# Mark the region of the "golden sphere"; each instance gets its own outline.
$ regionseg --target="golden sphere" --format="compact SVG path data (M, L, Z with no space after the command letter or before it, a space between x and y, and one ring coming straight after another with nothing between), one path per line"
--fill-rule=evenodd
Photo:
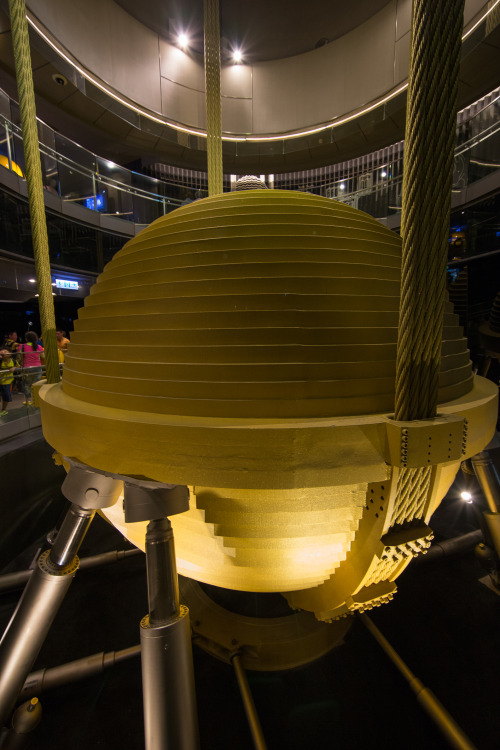
M310 194L273 190L246 190L196 201L154 222L123 247L105 268L80 311L65 362L62 383L41 388L42 423L46 438L60 453L100 470L191 487L191 511L174 518L179 572L199 580L240 590L289 591L314 587L329 579L348 555L366 508L368 487L391 480L385 449L387 417L393 409L402 240L375 219L346 205ZM439 403L466 400L473 384L468 352L450 305L445 314ZM118 505L106 515L137 544L142 545L144 530L140 524L125 525ZM442 495L459 463L442 476ZM476 434L471 420L469 436Z

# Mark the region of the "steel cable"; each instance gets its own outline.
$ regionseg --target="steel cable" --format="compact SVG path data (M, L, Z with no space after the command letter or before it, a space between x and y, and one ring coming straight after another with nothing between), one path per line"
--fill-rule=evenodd
M221 117L220 70L220 35L219 0L204 0L204 39L205 61L206 106L208 191L209 197L223 192L222 126Z
M446 266L456 121L456 105L464 0L413 0L412 38L405 141L405 156L401 231L403 243L400 308L396 370L395 420L408 421L435 417L437 408L444 307L446 292ZM423 517L432 472L426 467L421 469L401 469L393 518L393 524Z
M46 367L46 378L48 383L58 383L60 378L53 297L52 292L49 250L43 193L43 188L33 82L26 9L24 0L9 0L12 39L18 90L25 162L34 256L38 290L39 307Z

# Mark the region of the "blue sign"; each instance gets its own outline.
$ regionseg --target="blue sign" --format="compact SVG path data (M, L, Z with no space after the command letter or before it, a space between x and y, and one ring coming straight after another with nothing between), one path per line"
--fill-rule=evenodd
M105 202L104 198L105 198L104 194L98 194L94 197L85 198L84 203L85 207L91 210L95 210L99 211L105 208Z
M79 289L79 285L77 281L72 281L60 279L56 278L55 281L56 287L62 289L68 289L77 290Z

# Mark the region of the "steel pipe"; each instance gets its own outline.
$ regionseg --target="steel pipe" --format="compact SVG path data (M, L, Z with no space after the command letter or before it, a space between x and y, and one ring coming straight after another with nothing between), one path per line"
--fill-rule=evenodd
M173 533L171 524L168 518L153 520L148 524L146 536L146 555L149 611L149 619L151 626L165 624L178 615L179 611L179 590L176 566L175 550Z
M242 664L240 654L236 653L231 658L244 706L245 711L251 732L255 750L267 750L267 748L260 723L244 668Z
M145 554L141 550L137 548L122 550L115 550L83 558L80 559L79 570L101 566L118 562L131 556L141 555ZM15 589L25 585L33 573L32 569L24 570L0 575L0 593Z
M79 564L76 554L95 513L95 509L85 509L73 504L68 510L52 549L41 554L38 560L37 567L30 577L22 596L0 643L0 726L4 723L13 708L27 676L29 673L76 572Z
M406 664L369 617L364 613L359 615L360 619L404 677L415 694L420 704L442 733L451 747L457 750L476 750L476 748L440 702L428 688L424 686L418 678L414 675Z
M189 612L187 607L179 605L179 595L173 532L169 519L152 520L148 525L145 545L147 568L149 613L141 622L140 630L145 734L146 750L198 750L199 742Z
M77 505L72 504L69 509L58 532L50 554L50 560L54 565L62 567L70 563L76 555L95 514L95 510L83 508Z
M500 513L500 480L492 459L487 451L483 451L472 458L472 462L474 470L482 491L487 501L489 511L494 514Z
M198 750L199 744L189 613L187 607L181 605L179 614L168 623L151 627L148 615L141 622L141 650L146 750Z
M416 558L412 563L412 567L416 565L422 565L437 559L465 553L475 548L477 544L482 542L484 538L481 528L456 537L443 540L432 544L427 553Z
M33 572L0 643L0 726L5 723L16 702L25 680L36 658L78 567L78 558L74 559L73 563L61 569L56 569L48 561L49 552L45 552L40 556L37 567Z
M123 650L108 652L101 652L51 668L40 669L28 675L21 692L21 698L29 698L60 686L102 673L106 669L118 663L140 655L141 651L140 644Z

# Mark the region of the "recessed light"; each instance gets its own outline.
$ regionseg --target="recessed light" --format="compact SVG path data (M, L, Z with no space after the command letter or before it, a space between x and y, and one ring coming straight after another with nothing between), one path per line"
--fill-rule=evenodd
M30 278L29 281L31 283L36 283L36 279L32 278Z
M186 49L188 47L189 43L189 39L186 33L183 32L179 34L177 38L177 42L178 46L182 49Z

